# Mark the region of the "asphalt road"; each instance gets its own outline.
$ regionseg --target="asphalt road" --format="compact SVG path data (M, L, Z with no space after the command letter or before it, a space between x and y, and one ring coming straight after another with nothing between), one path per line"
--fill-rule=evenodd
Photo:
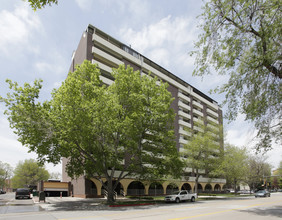
M55 219L66 220L89 220L93 219L98 220L130 220L134 219L143 220L185 220L183 219L208 220L212 219L221 220L263 220L282 219L282 193L273 193L270 198L254 198L254 196L245 198L235 199L203 200L194 203L188 202L177 204L174 203L170 204L154 205L150 206L120 207L111 208L107 206L102 206L90 199L64 198L60 199L60 198L47 199L47 203L37 203L32 206L36 207L42 207L43 211L18 212L16 213L7 212L4 214L0 214L0 219L11 220L51 220ZM17 201L16 203L21 202L25 203L30 201Z
M38 212L39 211L43 209L39 206L35 206L33 200L31 199L19 199L15 200L15 193L8 193L6 194L1 194L0 197L0 217L1 219L1 214L14 213L34 212Z

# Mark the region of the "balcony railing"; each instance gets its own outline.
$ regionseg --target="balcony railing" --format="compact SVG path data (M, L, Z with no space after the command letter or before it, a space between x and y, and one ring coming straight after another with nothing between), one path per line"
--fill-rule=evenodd
M191 119L191 115L181 110L179 110L178 113L178 115L188 119Z
M188 110L191 110L191 107L183 102L183 101L180 100L178 103L178 106Z
M207 120L208 120L217 124L219 124L218 120L216 120L209 116L207 116Z
M207 113L208 113L217 118L218 118L218 113L208 108L207 109Z

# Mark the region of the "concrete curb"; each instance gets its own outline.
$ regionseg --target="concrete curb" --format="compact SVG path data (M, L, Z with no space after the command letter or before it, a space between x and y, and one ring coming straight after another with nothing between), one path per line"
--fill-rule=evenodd
M157 205L154 203L141 203L139 204L127 204L113 205L109 205L109 207L119 207L134 206L138 206L153 205Z

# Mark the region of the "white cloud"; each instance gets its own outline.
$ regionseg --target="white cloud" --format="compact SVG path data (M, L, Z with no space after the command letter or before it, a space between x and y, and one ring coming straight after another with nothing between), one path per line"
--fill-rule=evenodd
M28 149L21 144L21 143L17 141L17 137L9 127L9 123L6 117L2 114L0 116L0 130L1 150L3 152L5 152L5 157L1 157L0 161L7 163L8 163L13 167L15 167L20 160L24 160L27 158L34 158L35 160L36 156L35 153L28 153Z
M91 8L93 1L91 0L75 0L75 1L79 7L83 10L91 10L92 6Z
M17 52L22 49L33 51L37 52L37 48L32 44L32 36L33 32L41 29L41 22L37 14L32 11L28 6L28 4L19 4L12 12L4 10L0 11L0 49L1 53L8 54L11 50L14 54L14 49L15 47Z
M150 10L150 6L147 1L141 0L129 0L131 1L125 0L114 1L116 0L112 1L107 1L112 3L111 4L115 3L119 6L118 7L117 11L124 13L130 14L130 18L131 17L136 20L136 19L146 17L148 14Z
M254 138L256 133L252 124L246 121L245 120L245 115L239 113L235 121L231 122L230 124L226 124L224 129L228 131L227 132L226 139L228 143L241 147L244 146L248 147L250 149L254 146L253 143Z
M124 28L120 30L120 35L124 40L130 44L136 49L141 52L151 48L163 46L167 47L168 46L173 46L180 50L186 44L192 44L193 40L196 39L196 30L194 26L191 18L187 17L176 17L174 18L170 15L154 23L144 27L140 30L135 31L131 28Z
M149 52L149 56L152 60L160 65L167 66L169 66L170 61L169 56L170 58L169 51L167 49L163 48L158 48L154 49Z
M47 57L43 60L38 61L33 64L34 68L38 74L38 76L44 80L44 84L48 84L47 85L46 89L45 87L43 88L47 90L45 91L49 93L51 92L53 88L58 88L61 84L62 81L66 78L68 69L69 67L68 59L64 58L61 53L55 49L51 49Z
M179 65L183 61L185 61L186 56L189 58L188 54L189 48L193 48L192 47L193 40L197 38L196 29L194 26L193 21L190 17L173 17L170 15L167 16L154 23L152 23L138 30L134 30L133 28L129 28L125 27L119 30L119 34L122 40L127 44L131 45L133 49L134 49L156 62L163 65L166 68ZM182 69L184 69L183 66L191 65L191 61L187 59L187 64L182 63Z

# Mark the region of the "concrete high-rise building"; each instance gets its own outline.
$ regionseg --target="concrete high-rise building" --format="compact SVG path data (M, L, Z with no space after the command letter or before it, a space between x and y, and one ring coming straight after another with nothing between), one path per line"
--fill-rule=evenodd
M184 128L191 128L195 129L194 123L199 119L205 121L205 123L222 124L222 111L215 101L194 87L152 61L128 46L120 42L92 25L89 25L83 34L79 43L77 50L73 53L70 71L74 71L77 64L81 64L84 60L88 60L93 63L97 63L101 72L100 78L104 83L109 85L114 82L111 75L112 69L117 67L121 64L130 65L135 70L139 70L141 74L148 74L150 71L152 75L169 84L168 89L174 98L172 106L176 114L174 125L174 129L177 148L179 152L183 151L183 145L187 143L189 138L189 132ZM82 176L74 181L70 179L65 171L66 160L64 157L63 162L63 181L72 181L73 187L73 192L74 196L88 197L99 196L103 194L101 182L93 180L89 180ZM152 190L149 184L144 184L133 179L122 180L117 189L117 194L144 194L146 195L158 192L157 194L166 194L170 186L170 181L164 182ZM221 191L226 181L223 179L209 179L203 172L199 180L198 191ZM178 181L176 185L180 189L186 189L190 190L194 188L193 170L188 168L186 173L189 177ZM223 141L218 145L222 147Z

